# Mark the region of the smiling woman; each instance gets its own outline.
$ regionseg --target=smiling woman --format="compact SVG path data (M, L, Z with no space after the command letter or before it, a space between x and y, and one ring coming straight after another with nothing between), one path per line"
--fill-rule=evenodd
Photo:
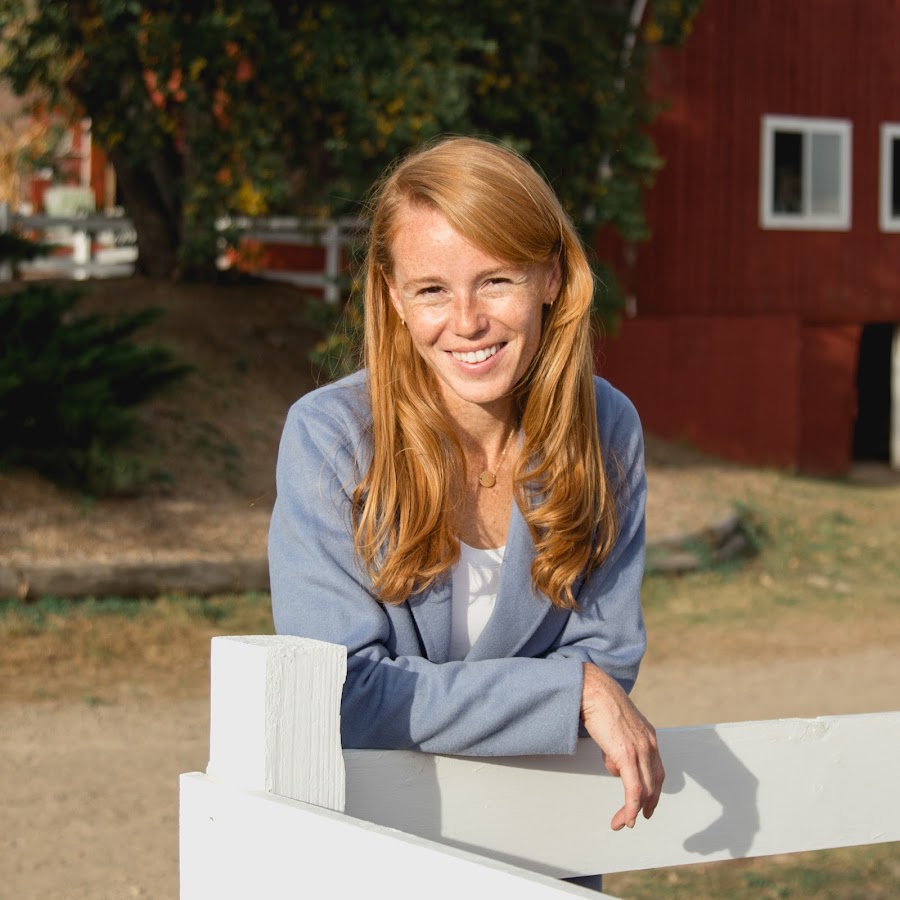
M573 753L580 727L601 746L608 769L622 778L626 803L612 816L612 828L634 825L638 813L653 814L664 776L653 729L628 698L646 644L639 595L644 561L645 482L640 424L628 399L592 373L590 314L594 280L577 234L549 186L525 160L502 146L467 138L449 138L418 151L392 168L374 189L365 284L365 370L303 397L290 412L278 461L278 494L269 535L273 611L278 631L346 645L349 670L342 700L342 739L345 747L402 748L471 755Z
M453 228L442 213L432 207L412 204L402 210L393 244L393 270L388 283L392 305L407 326L414 347L434 373L445 406L459 429L467 432L486 416L512 425L513 389L528 369L539 347L544 306L552 304L560 288L559 264L555 261L524 266L495 258L477 247Z

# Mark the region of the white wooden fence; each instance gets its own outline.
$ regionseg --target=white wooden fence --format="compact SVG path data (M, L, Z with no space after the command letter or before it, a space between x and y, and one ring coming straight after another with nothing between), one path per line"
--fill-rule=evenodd
M266 246L280 245L289 246L320 246L324 248L324 264L321 272L266 268L255 271L256 275L270 280L283 281L300 287L322 289L324 301L337 304L342 294L341 279L344 274L343 249L357 243L366 226L361 220L346 217L335 220L319 221L289 217L271 217L255 219L244 216L220 220L217 224L220 231L235 229L246 239L258 242Z
M133 274L138 257L137 238L132 221L128 217L92 213L76 214L24 215L10 212L8 204L0 204L0 232L13 230L35 233L42 240L62 248L64 252L18 264L18 271L25 277L68 278L83 280L90 278L127 277ZM216 224L218 230L269 246L278 245L324 247L324 263L321 271L264 268L255 272L259 277L290 283L300 287L321 290L326 302L335 303L340 300L344 273L343 250L358 241L364 227L360 220L348 218L322 222L294 217L272 217L260 218L237 217L220 219ZM11 266L0 263L0 281L9 281L14 276ZM223 255L218 263L223 269L228 264Z
M215 897L302 897L437 898L601 896L555 880L563 877L900 840L900 712L803 720L794 719L660 730L659 741L668 776L654 818L615 833L608 822L622 801L621 783L606 773L596 746L584 739L573 757L460 758L401 751L341 751L338 713L347 660L344 647L290 637L231 637L212 640L210 761L207 772L181 775L181 900Z
M18 264L17 269L22 276L33 278L70 278L78 280L101 277L126 277L132 274L137 256L136 238L132 222L125 217L93 214L77 215L26 215L11 213L7 204L0 204L0 232L23 231L37 234L40 240L62 248L63 255L55 254ZM13 276L12 266L0 264L0 281L10 281Z

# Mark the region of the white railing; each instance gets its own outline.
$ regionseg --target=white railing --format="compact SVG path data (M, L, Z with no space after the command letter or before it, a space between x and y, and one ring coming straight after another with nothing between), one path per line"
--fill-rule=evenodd
M659 739L668 779L655 817L623 832L612 832L607 823L622 801L621 782L605 773L598 748L585 739L573 757L460 758L399 751L343 751L339 742L339 708L347 660L344 647L289 637L240 637L213 639L210 758L208 772L181 776L181 900L211 897L365 896L379 898L514 896L524 898L600 895L560 882L556 878L900 840L900 767L896 766L900 734L900 712L803 720L794 719L660 730Z
M63 254L57 254L18 264L18 270L24 277L88 278L127 277L133 274L139 256L133 222L128 217L88 213L83 215L25 215L11 212L7 204L0 204L0 232L12 230L30 232L63 249ZM340 301L344 271L343 250L358 241L366 226L354 217L325 222L288 216L262 218L235 217L219 219L216 224L219 232L268 245L324 247L324 263L321 271L263 268L254 272L259 277L322 291L325 300L332 304ZM0 264L0 281L9 281L13 277L12 266ZM218 259L219 268L227 268L229 264L224 255Z
M17 268L21 276L33 278L69 278L77 280L110 277L127 277L133 273L138 254L133 223L127 217L90 213L79 215L28 215L11 213L7 204L0 204L0 232L13 231L37 234L42 242L49 243L62 250L34 260L18 263ZM13 276L12 266L7 265L0 267L0 281L9 281Z
M343 260L343 249L358 242L366 227L361 220L350 217L323 221L284 216L260 218L240 217L222 218L216 224L220 232L235 230L246 240L254 241L266 245L324 247L324 263L322 272L267 268L253 271L257 276L302 287L322 290L324 300L329 303L338 303L342 292L341 281L345 271Z

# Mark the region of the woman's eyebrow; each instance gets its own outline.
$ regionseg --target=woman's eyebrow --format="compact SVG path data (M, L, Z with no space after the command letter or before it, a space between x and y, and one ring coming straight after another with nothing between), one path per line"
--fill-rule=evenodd
M528 274L528 269L512 264L489 268L476 273L473 280L480 281L500 275L525 278ZM405 289L422 285L443 284L446 280L440 276L434 275L432 276L418 276L403 281L401 287Z
M442 283L443 279L438 276L420 276L418 277L405 280L402 284L403 288L413 287L421 285L429 285L437 283Z

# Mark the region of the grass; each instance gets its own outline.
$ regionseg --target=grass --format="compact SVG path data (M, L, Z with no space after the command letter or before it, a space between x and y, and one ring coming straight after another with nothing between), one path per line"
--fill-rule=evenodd
M203 696L208 692L209 642L214 635L271 633L272 625L269 599L267 594L204 596L167 596L154 600L105 599L74 602L47 597L27 606L14 601L0 602L0 641L5 649L0 661L0 675L6 700L64 700L90 697L95 704L136 696Z
M893 843L761 858L610 875L604 878L604 890L614 896L637 900L700 900L704 898L772 898L778 900L885 900L900 896L900 845Z
M724 477L714 490L729 485L733 504L740 509L759 552L754 559L707 568L681 577L651 576L644 581L645 615L656 650L664 657L685 652L685 639L691 647L700 633L724 642L723 650L765 658L766 653L805 652L823 647L823 635L841 633L836 645L845 649L900 635L900 505L900 484L867 486L829 480L805 479L782 474L740 470Z

